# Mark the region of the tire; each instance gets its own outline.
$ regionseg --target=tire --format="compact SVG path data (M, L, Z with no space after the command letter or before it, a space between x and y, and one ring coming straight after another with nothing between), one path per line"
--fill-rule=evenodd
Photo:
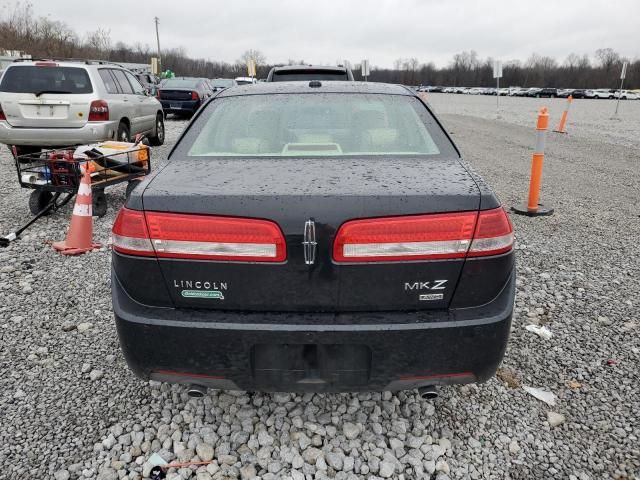
M53 197L53 195L51 192L40 190L35 190L30 194L29 201L29 210L33 215L37 215L42 209L48 205Z
M132 192L140 182L141 181L136 180L132 180L128 182L126 189L126 198L128 199L130 196Z
M156 119L155 133L154 136L149 137L149 142L151 146L159 146L163 145L165 138L165 133L164 118L163 114L157 114Z
M106 195L103 190L96 190L92 192L92 212L93 216L99 217L103 217L107 212L107 200Z
M116 140L122 142L130 142L131 137L130 132L129 126L124 122L121 121L118 126L117 132L117 136Z

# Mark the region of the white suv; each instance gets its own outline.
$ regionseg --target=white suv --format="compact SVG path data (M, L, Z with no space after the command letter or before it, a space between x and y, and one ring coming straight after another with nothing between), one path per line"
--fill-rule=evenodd
M606 99L614 99L614 91L609 89L593 89L591 90L585 90L585 98Z
M152 145L162 145L165 136L163 111L160 102L149 94L131 72L115 64L92 61L17 61L7 67L0 82L0 143L17 146L20 154L43 148L84 144L113 139L128 141L138 134L146 134Z

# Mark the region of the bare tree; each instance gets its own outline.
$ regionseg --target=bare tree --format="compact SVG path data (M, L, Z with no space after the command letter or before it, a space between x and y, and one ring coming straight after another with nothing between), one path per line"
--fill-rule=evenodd
M266 62L266 58L264 54L260 51L255 49L249 49L242 54L237 63L242 65L246 65L249 60L253 60L257 66L264 65Z
M600 67L604 69L607 73L616 64L620 62L620 55L611 48L596 49L595 55L599 62Z
M100 58L100 57L108 59L108 54L111 50L111 44L110 31L105 29L100 28L95 31L88 33L85 40L85 44L87 48L93 51L96 58Z

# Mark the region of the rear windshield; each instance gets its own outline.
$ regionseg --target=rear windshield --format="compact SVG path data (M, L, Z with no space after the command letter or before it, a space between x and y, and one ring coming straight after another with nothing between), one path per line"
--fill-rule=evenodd
M220 98L210 103L183 141L190 145L187 156L298 156L403 155L435 155L441 153L431 133L442 136L442 130L430 116L422 103L410 96L330 93L326 94L296 94L254 95ZM425 115L430 119L425 122Z
M324 80L345 81L349 80L346 71L316 70L309 69L303 69L299 70L289 70L275 71L272 76L272 82L297 81Z
M24 66L13 66L7 69L0 84L0 91L15 93L34 93L85 94L94 92L88 73L84 68L53 66L36 66L26 65Z
M167 79L162 83L162 88L196 88L200 80L194 79Z

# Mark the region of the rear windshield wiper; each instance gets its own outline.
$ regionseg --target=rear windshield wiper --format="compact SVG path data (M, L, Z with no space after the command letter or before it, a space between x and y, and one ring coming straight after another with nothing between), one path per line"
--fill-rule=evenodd
M73 93L69 91L55 90L43 90L36 93L35 94L36 97L38 97L42 95L42 94L49 93L65 94L69 94Z

